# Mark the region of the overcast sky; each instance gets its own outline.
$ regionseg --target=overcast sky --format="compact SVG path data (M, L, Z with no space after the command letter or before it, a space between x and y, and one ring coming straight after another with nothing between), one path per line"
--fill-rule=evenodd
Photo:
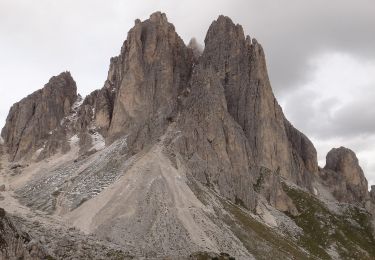
M66 70L70 70L77 83L79 92L83 95L102 87L108 70L110 57L118 55L120 48L136 18L146 19L153 11L164 11L186 43L193 37L203 44L205 34L211 22L220 14L230 16L234 22L242 24L246 34L256 38L263 46L266 52L271 82L276 95L290 121L313 140L318 152L320 166L324 166L326 153L333 147L345 146L355 151L370 183L375 184L375 0L369 0L226 0L177 0L131 0L0 0L0 126L4 125L6 116L11 105L25 96L42 87L50 77Z

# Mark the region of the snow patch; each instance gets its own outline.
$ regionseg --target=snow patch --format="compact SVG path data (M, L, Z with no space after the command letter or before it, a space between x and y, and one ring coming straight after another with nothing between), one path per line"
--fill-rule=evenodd
M40 147L37 151L36 149L35 155L37 158L44 149L43 146L41 149Z
M79 140L79 138L77 134L73 136L69 139L69 141L70 145L74 145L78 144Z
M104 149L105 147L105 141L103 136L97 132L93 132L95 133L91 134L92 141L93 147L89 150L94 150L94 149L98 151Z
M80 95L78 95L77 100L73 103L72 107L72 111L71 114L65 117L60 121L60 125L62 126L66 121L69 122L75 122L77 120L78 116L78 111L79 107L83 104L83 100L84 101Z
M0 145L3 145L4 144L4 140L0 135Z
M83 99L79 94L77 98L77 99L73 105L72 108L73 111L75 111L82 105L84 100Z

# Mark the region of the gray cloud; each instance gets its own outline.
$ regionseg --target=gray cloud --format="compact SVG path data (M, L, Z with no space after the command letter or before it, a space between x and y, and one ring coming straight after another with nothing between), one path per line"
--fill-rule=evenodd
M370 136L375 135L375 110L373 106L375 98L375 91L365 91L371 87L364 87L359 90L360 92L356 94L354 100L340 100L340 93L337 93L337 97L327 97L319 95L319 91L314 91L301 87L297 93L292 93L286 98L284 106L286 112L291 121L295 123L298 127L302 129L309 135L321 139L328 139L338 137L353 138L357 136Z

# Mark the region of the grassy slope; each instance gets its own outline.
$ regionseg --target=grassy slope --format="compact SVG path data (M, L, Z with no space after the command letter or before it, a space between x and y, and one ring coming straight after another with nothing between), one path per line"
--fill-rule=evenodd
M305 251L291 239L280 235L271 228L258 221L248 214L248 210L238 205L236 205L228 201L217 195L216 194L216 199L220 201L226 211L230 213L231 217L221 214L221 210L217 208L216 212L220 219L229 226L232 231L252 255L257 259L306 259L310 258L308 253ZM205 204L210 204L211 199L209 194L198 185L193 180L189 185L192 189L197 197Z
M310 194L290 187L284 184L283 187L286 192L292 199L300 213L298 216L290 216L305 233L296 241L292 238L280 235L274 230L253 218L242 206L233 204L218 196L217 198L232 217L222 216L222 220L230 227L233 232L256 259L332 259L328 252L329 248L332 247L337 251L340 259L375 259L375 241L372 233L371 220L371 216L366 212L356 207L349 207L343 215L339 215L331 212L322 202ZM208 194L204 191L198 185L191 183L191 187L200 200L206 204L210 201Z
M375 241L372 232L370 215L366 212L354 206L348 208L344 214L340 215L330 212L324 204L312 195L299 190L293 189L284 184L283 188L292 199L300 213L298 216L289 216L304 230L304 234L300 239L299 244L311 253L321 259L331 259L326 249L332 246L335 247L341 259L375 259Z

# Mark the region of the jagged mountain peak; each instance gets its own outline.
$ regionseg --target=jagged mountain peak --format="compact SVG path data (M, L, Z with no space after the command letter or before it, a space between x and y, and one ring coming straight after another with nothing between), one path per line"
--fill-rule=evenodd
M9 182L2 190L12 186L21 203L32 209L58 215L67 223L119 246L137 257L180 257L203 251L226 252L240 259L255 259L264 257L285 259L328 258L336 256L374 256L375 252L368 245L374 241L371 223L375 209L374 190L370 193L364 188L367 183L354 152L345 148L333 149L327 156L327 166L323 169L318 167L316 150L311 141L287 120L273 93L268 74L264 50L256 40L244 35L243 28L225 16L220 16L209 27L205 40L205 48L198 52L197 42L192 40L187 47L163 12L156 12L144 21L136 20L125 41L118 56L111 58L109 72L103 88L94 91L83 100L77 96L75 83L68 71L52 78L43 89L20 101L12 107L2 134L9 159L2 158L5 179ZM366 239L356 241L345 225ZM357 214L352 222L347 218ZM318 234L323 238L313 240ZM41 94L48 90L48 95Z
M221 31L231 33L229 32L237 31L238 33L238 35L244 34L243 31L244 33L242 26L238 24L235 24L230 17L223 15L219 15L217 19L211 23L211 24L208 30L208 35L212 33ZM236 36L234 35L233 35L231 36ZM206 39L207 41L207 36Z
M52 76L49 81L49 83L56 81L66 80L70 81L74 81L74 80L72 76L70 71L64 71L59 74L55 76Z
M168 22L168 20L166 14L159 11L155 12L150 15L150 21L154 22L158 22L161 23L159 22L165 23L163 22Z
M337 148L334 148L329 151L326 157L326 164L321 173L322 178L327 182L327 185L334 195L339 201L352 203L357 202L364 203L369 196L368 189L368 183L355 153L351 150L345 147L341 147Z
M52 77L46 85L41 89L36 91L30 95L13 105L10 110L4 127L1 133L8 150L11 160L17 160L21 159L25 156L29 158L36 150L44 146L44 141L50 136L49 132L55 129L59 126L61 120L70 113L71 108L77 97L77 89L76 84L69 72L64 72L56 76Z

